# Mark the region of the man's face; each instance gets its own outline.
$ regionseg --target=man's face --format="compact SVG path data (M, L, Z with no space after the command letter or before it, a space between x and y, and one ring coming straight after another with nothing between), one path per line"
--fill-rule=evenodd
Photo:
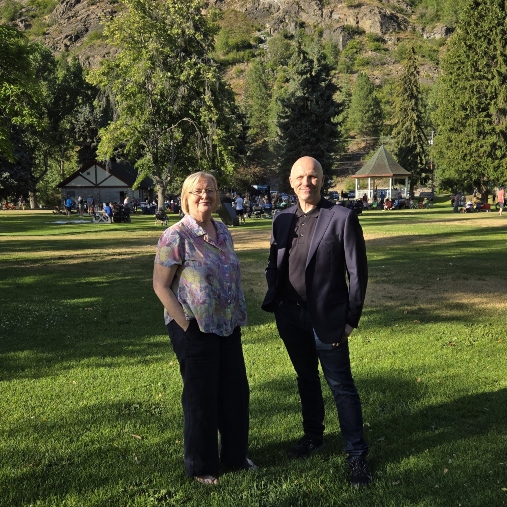
M314 159L310 157L303 157L296 162L292 168L289 180L291 186L301 203L305 203L311 205L317 205L321 198L320 192L323 184L323 173L320 164Z

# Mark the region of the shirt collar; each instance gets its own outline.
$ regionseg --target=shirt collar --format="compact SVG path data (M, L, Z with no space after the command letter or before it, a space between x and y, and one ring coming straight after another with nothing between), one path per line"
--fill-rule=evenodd
M202 236L206 236L207 232L203 229L191 215L188 214L183 217L181 221L190 232L197 237ZM214 223L217 230L217 234L218 244L221 244L223 240L223 233L221 228L217 226L214 219L212 217L211 220Z
M318 217L323 200L322 196L321 199L318 203L315 208L314 208L310 211L305 213L301 208L298 201L297 208L296 213L295 213L298 219L304 215L311 217Z

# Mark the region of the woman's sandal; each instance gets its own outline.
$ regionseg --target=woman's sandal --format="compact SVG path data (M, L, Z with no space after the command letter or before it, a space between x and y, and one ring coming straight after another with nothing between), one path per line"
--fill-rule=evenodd
M202 476L194 476L195 480L202 484L211 485L215 485L218 483L218 479L216 477L209 475L206 475Z

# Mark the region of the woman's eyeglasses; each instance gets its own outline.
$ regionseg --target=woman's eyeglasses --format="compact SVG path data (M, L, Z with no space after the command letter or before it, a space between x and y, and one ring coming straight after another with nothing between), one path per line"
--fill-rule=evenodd
M208 195L212 195L216 192L215 190L210 188L205 188L207 189L201 189L203 190L196 189L190 192L191 194L196 196L200 196L204 194Z

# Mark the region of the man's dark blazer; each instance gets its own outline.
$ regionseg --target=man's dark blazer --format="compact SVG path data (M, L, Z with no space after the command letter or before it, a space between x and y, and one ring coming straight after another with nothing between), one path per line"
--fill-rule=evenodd
M326 344L339 342L344 332L346 324L357 328L361 315L366 291L368 275L366 249L362 230L355 212L321 198L319 214L307 258L305 275L308 311L313 325L319 339ZM270 312L275 311L283 297L280 291L288 274L288 254L293 236L292 223L297 206L293 206L276 215L273 224L270 252L266 274L268 289L262 306L263 310Z

